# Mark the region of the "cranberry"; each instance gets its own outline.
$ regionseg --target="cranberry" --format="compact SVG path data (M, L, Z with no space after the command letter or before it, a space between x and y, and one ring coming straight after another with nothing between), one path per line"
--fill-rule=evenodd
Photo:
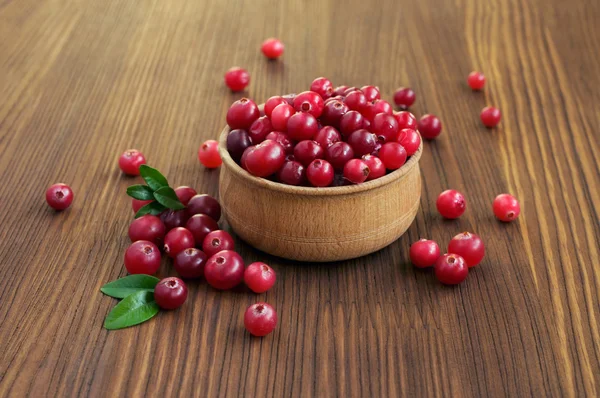
M245 69L238 67L231 67L226 73L224 77L225 83L231 90L235 92L244 90L250 81L250 75Z
M333 94L335 96L343 96L345 91L348 89L348 86L343 85L335 88Z
M282 41L276 38L268 38L262 43L261 50L266 57L270 59L277 59L283 54L284 50L284 45Z
M452 254L444 254L438 258L434 266L435 275L440 282L450 285L458 284L465 280L468 274L468 267L463 259L460 255Z
M309 164L306 170L306 174L307 178L311 185L318 187L325 187L329 186L333 182L334 176L334 169L330 163L324 160L320 159L316 159Z
M383 144L379 152L379 157L382 161L387 169L391 170L395 170L399 168L406 163L407 155L406 151L403 146L396 142L390 142Z
M481 112L480 116L482 123L488 128L492 128L499 124L501 118L501 114L500 110L494 107L489 106L484 108Z
M380 92L378 88L379 87L371 86L363 86L360 90L363 92L365 96L367 101L371 102L380 99Z
M416 97L415 92L409 88L402 87L397 89L394 95L394 103L402 109L407 109L414 104Z
M293 153L294 147L294 142L289 138L287 134L275 131L268 134L266 138L267 140L271 140L276 142L283 147L286 154L290 154Z
M140 240L150 241L157 245L161 243L165 235L166 231L165 226L162 221L158 217L151 215L145 215L136 219L130 224L128 232L129 237L132 242Z
M254 262L245 269L244 276L244 281L249 288L254 292L259 294L268 291L274 284L276 280L276 275L274 270L266 264L261 262Z
M468 77L467 81L472 90L477 91L481 90L484 87L486 80L485 76L481 73L476 71L472 71L468 76Z
M455 190L446 190L441 193L438 197L436 202L436 206L440 214L444 217L450 219L455 219L460 217L464 212L466 208L466 202L464 196L459 192Z
M400 131L401 130L407 128L413 129L413 130L417 128L417 121L414 115L411 113L407 111L402 111L400 112L394 113L393 115L396 119L398 123Z
M264 117L260 117L253 122L248 131L248 134L252 143L252 144L256 145L263 141L269 133L273 131L273 127L271 121L267 116L262 116Z
M347 105L337 99L336 101L329 102L324 108L321 118L321 122L325 125L332 126L339 130L339 124L342 117L349 110Z
M391 115L383 113L378 113L373 119L371 126L371 132L375 134L381 142L387 142L396 141L398 137L399 128L398 123L395 118Z
M478 265L482 260L485 254L485 247L481 238L475 234L467 232L463 232L453 237L448 246L448 253L456 254L462 257L469 268Z
M289 93L291 94L288 94L281 96L289 105L293 106L294 99L298 95L294 93Z
M194 237L195 245L197 247L202 247L205 237L211 232L219 229L217 222L212 218L205 214L196 214L189 218L189 219L185 225L185 228L189 230Z
M248 170L247 169L245 162L247 157L249 153L253 151L254 147L252 146L251 146L247 148L242 155L242 156L240 160L240 165L244 170Z
M281 104L286 104L288 103L283 97L279 96L271 96L266 102L264 106L264 111L266 116L270 118L275 107Z
M420 134L416 131L412 129L407 128L403 129L399 132L398 140L397 141L404 147L406 151L408 156L412 156L418 150L421 143L421 139Z
M164 239L164 251L169 257L173 258L182 251L188 248L191 248L195 246L194 236L190 231L185 228L181 227L176 227L178 228L171 229L166 235Z
M367 154L371 154L374 150L376 146L377 141L377 137L372 133L366 130L362 129L354 132L349 136L347 141L354 151L356 156L362 156Z
M160 214L160 219L164 224L167 232L171 230L178 227L183 227L187 221L189 217L189 215L186 209L176 210L169 209Z
M142 153L135 149L129 149L122 154L119 158L119 166L122 171L127 175L136 176L140 175L139 168L141 165L146 164L146 159Z
M318 131L315 135L313 139L323 148L327 148L337 142L341 140L341 136L339 132L333 127L329 126L325 126Z
M146 274L150 275L156 273L160 267L161 257L160 251L156 245L150 241L140 240L131 244L126 250L124 258L125 267L130 274Z
M208 168L214 168L218 167L222 164L222 160L218 151L218 142L214 140L206 140L200 147L198 151L198 157L201 164Z
M343 170L344 178L351 182L356 184L364 182L368 178L370 171L368 167L364 161L359 159L350 159L345 165Z
M208 283L214 288L222 290L230 289L238 285L243 280L244 272L244 263L242 257L237 253L231 250L223 250L210 257L206 263L204 270L204 276Z
M152 200L144 200L132 199L132 208L134 213L136 213L140 210L139 209L148 204L154 201Z
M364 108L362 113L369 121L373 121L376 115L380 113L384 113L389 115L393 115L393 109L391 105L387 101L383 100L375 100L373 103Z
M497 219L501 220L499 221L509 222L516 219L520 213L520 205L517 199L513 196L509 194L500 194L494 199L493 204L493 211Z
M287 133L290 138L297 141L306 140L312 139L319 130L317 119L309 113L299 112L289 117L287 124Z
M316 118L320 117L324 109L324 104L323 99L318 93L311 91L306 91L297 95L294 99L293 105L296 111L301 112L307 112L311 114Z
M310 90L311 91L315 92L320 95L323 99L327 99L333 95L333 88L332 84L330 80L324 77L317 78L311 83Z
M434 240L421 239L411 245L409 254L411 261L416 267L420 268L424 268L434 266L437 260L440 256L440 250L438 245Z
M357 90L351 92L347 94L344 100L345 104L347 105L350 110L358 111L362 111L367 105L367 99L365 95L362 91Z
M325 150L316 142L311 140L305 140L300 142L295 146L294 151L294 156L295 160L301 163L306 167L315 159L323 159Z
M418 123L418 129L423 138L431 140L436 138L441 133L442 127L440 119L433 115L427 114L422 116Z
M68 208L71 204L74 196L73 192L69 186L61 183L51 185L47 190L45 194L48 205L54 209L58 211L64 210Z
M182 186L175 188L175 192L179 200L183 205L187 206L191 197L195 196L197 193L194 189L188 186Z
M355 110L351 110L346 113L341 117L340 122L340 131L346 138L355 131L357 130L366 128L365 123L366 120L362 114Z
M155 286L154 293L154 298L159 307L166 310L173 310L183 305L187 298L188 294L188 290L185 284L181 279L174 277L169 277L164 279L163 279Z
M196 214L205 214L209 216L215 220L215 221L219 221L221 214L221 208L219 203L216 199L209 195L205 194L200 194L192 197L188 203L187 208L188 216L192 216Z
M283 131L283 132L287 131L287 125L288 121L295 112L293 107L286 103L287 104L281 104L275 107L272 112L271 118L271 122L274 129L278 131Z
M261 143L248 149L250 150L245 160L246 169L253 175L259 177L267 177L277 172L283 164L285 160L285 151L283 147L275 141L266 140Z
M243 153L244 153L245 149L252 145L252 142L249 135L245 130L239 129L234 130L230 131L227 137L227 150L234 161L239 162Z
M348 161L354 157L354 152L352 148L348 143L344 142L337 142L326 149L326 158L328 162L332 165L335 170L343 170L344 166Z
M260 115L260 111L254 101L246 98L242 98L233 103L228 110L226 118L227 122L231 129L248 129L256 119L258 119Z
M206 254L197 248L187 248L179 253L175 258L174 263L174 268L179 275L184 278L201 278L204 274L204 267L207 260Z
M273 307L266 303L257 303L249 306L244 315L244 324L249 333L255 336L260 337L268 335L275 329L277 322L277 315Z
M368 167L370 171L368 176L367 181L376 179L381 177L386 174L386 168L384 164L380 158L376 156L368 154L363 156L362 159Z
M297 186L303 184L305 180L305 169L303 165L299 162L292 160L290 160L285 162L281 169L277 172L277 180L285 184Z
M202 249L209 257L220 251L225 250L234 250L234 241L231 235L225 231L221 230L215 230L208 233L204 239L202 246Z

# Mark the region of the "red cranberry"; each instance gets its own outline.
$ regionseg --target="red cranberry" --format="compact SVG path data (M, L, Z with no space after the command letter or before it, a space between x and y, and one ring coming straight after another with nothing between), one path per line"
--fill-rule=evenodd
M488 128L492 128L498 125L501 118L501 114L500 110L494 107L489 106L484 108L481 112L480 117L483 124Z
M217 168L222 164L222 160L218 151L218 142L214 140L206 140L200 147L198 151L198 157L201 164L207 168Z
M344 95L344 93L348 88L348 86L343 85L335 88L333 94L335 96L340 96Z
M372 133L366 130L362 129L354 132L349 136L347 141L354 151L355 156L362 156L367 154L371 154L374 150L376 146L377 141L377 137Z
M476 71L472 71L468 76L468 77L467 81L472 90L477 91L481 90L484 87L486 80L485 76L481 73Z
M386 174L386 168L384 164L381 159L376 156L368 154L370 155L363 155L362 159L370 170L369 174L367 178L367 181L376 179L381 177Z
M402 109L407 109L414 104L416 97L415 92L409 88L401 87L395 92L394 97L394 103Z
M249 288L254 292L258 294L268 291L274 284L276 280L276 275L274 270L266 264L261 262L254 262L245 269L244 276L244 281Z
M74 195L72 190L68 185L61 183L57 183L59 184L54 184L47 189L45 194L48 205L54 209L58 211L64 210L68 208L71 204L73 200Z
M134 214L138 212L142 207L154 201L152 200L144 200L132 199L132 207Z
M242 257L237 253L231 250L223 250L210 257L207 262L204 269L204 276L208 283L214 288L222 290L228 290L238 285L243 279L245 266Z
M269 133L273 131L273 127L271 121L267 116L262 116L264 117L260 117L253 122L248 131L248 134L252 143L252 144L256 145L263 141Z
M316 159L309 164L306 170L306 174L307 178L311 185L318 187L325 187L329 186L333 182L334 176L334 169L330 163L324 160L320 159Z
M398 137L399 128L398 123L395 118L391 115L383 113L380 113L375 116L371 125L371 132L375 134L381 142L387 142L396 141Z
M428 139L435 139L440 134L442 129L442 125L439 119L433 115L427 114L422 116L418 123L418 129L423 138Z
M176 210L169 209L160 214L160 219L164 224L167 232L175 228L180 227L184 227L189 217L189 215L186 209Z
M221 230L215 230L207 234L204 240L202 245L202 249L209 257L220 251L225 250L234 250L234 241L231 235L225 231Z
M235 92L244 90L250 81L250 75L245 69L238 67L231 67L226 73L224 79L225 79L225 83L231 90Z
M453 237L448 246L448 253L456 254L462 257L469 268L478 265L482 260L485 254L485 246L482 240L478 235L467 232L464 232Z
M368 167L364 161L359 159L352 159L346 163L343 170L344 178L351 182L356 184L364 182L368 178L370 171Z
M231 129L248 129L257 118L261 115L257 105L251 100L246 98L242 98L234 102L228 110L226 120Z
M165 226L162 221L158 217L151 215L145 215L136 219L130 224L128 232L131 241L134 242L140 240L150 241L157 245L161 243L165 235L166 231Z
M465 280L468 274L468 267L461 256L454 254L444 254L438 258L434 266L435 275L440 282L450 285L458 284Z
M347 94L344 100L345 104L347 105L350 110L358 111L362 111L367 105L367 100L365 94L361 91L357 90L351 92Z
M312 81L310 88L310 91L316 92L318 94L324 99L331 97L333 93L333 88L332 84L330 80L324 77L319 77Z
M519 216L520 212L520 205L517 199L513 196L509 194L500 194L494 199L493 204L493 211L497 219L504 222L509 222L515 220Z
M288 102L283 97L279 96L271 96L266 102L264 106L264 111L266 116L270 118L275 107L281 104L288 104Z
M325 125L332 126L339 130L339 124L342 117L349 110L347 105L340 101L331 101L324 107L323 112L321 118L321 122Z
M189 230L194 237L195 245L197 247L202 247L205 237L211 232L219 229L217 222L212 218L205 214L196 214L189 218L189 219L185 225L185 228Z
M391 170L395 170L399 168L406 163L407 155L406 151L403 146L396 142L390 142L383 144L379 152L379 157L384 164L387 169Z
M288 104L280 104L273 109L271 117L271 122L274 130L283 132L287 131L287 122L295 112L294 108Z
M283 147L275 141L266 140L261 143L248 149L250 150L245 160L245 165L248 172L257 177L267 177L277 172L283 164L285 160L285 151Z
M215 220L215 221L219 221L221 214L221 208L219 203L216 199L209 195L205 194L200 194L192 197L188 203L187 208L188 216L192 216L196 214L205 214L209 216Z
M297 141L306 140L312 139L319 130L317 119L309 113L299 112L289 117L287 125L287 133L290 138Z
M234 161L239 162L246 148L252 145L249 134L245 130L239 129L234 130L230 131L227 137L227 150Z
M141 165L146 164L146 159L142 153L135 149L129 149L122 154L119 159L119 166L122 171L127 175L136 176L140 175L139 168Z
M293 153L294 147L294 142L289 138L287 134L275 131L268 134L266 138L267 140L271 140L276 142L283 147L286 154L290 154Z
M197 248L187 248L179 253L175 258L174 263L174 267L177 273L183 278L201 278L204 274L204 267L207 260L206 254Z
M305 140L300 142L295 146L294 151L294 156L295 160L301 163L306 167L315 159L323 159L325 150L316 142L311 140Z
M182 186L175 188L175 192L179 200L183 205L187 206L188 203L191 198L192 197L196 195L197 193L194 189L188 186Z
M266 303L259 303L249 306L244 315L244 324L249 333L255 336L260 337L268 335L275 329L277 322L277 315L273 307Z
M380 99L380 92L377 86L363 86L360 90L363 92L368 102L371 102Z
M268 38L262 43L261 50L266 57L270 59L277 59L283 54L284 50L284 45L282 41L276 38Z
M440 214L444 217L450 219L455 219L460 217L464 212L466 208L466 202L464 196L459 192L455 190L446 190L441 193L438 197L436 202L436 206Z
M277 172L277 180L285 184L297 186L303 184L305 180L305 169L303 165L299 162L292 160L290 160L285 162L281 169Z
M355 131L357 130L366 128L365 123L366 120L362 114L355 110L351 110L346 113L341 117L340 122L340 131L346 138Z
M416 153L421 143L421 138L418 132L412 129L405 128L407 129L402 129L399 133L398 139L397 141L404 147L406 151L408 156L412 156L415 152Z
M327 148L337 142L341 140L341 136L339 132L333 127L329 126L325 126L319 130L313 139L323 148Z
M434 266L437 260L440 256L440 250L438 245L434 240L421 239L411 245L410 250L410 257L411 261L416 267L420 268L424 268Z
M332 145L326 149L326 158L328 162L332 165L334 169L339 171L343 170L344 166L348 161L354 157L354 152L352 148L348 143L344 142L337 142Z
M169 257L173 258L182 251L188 248L194 247L195 245L194 237L190 231L182 227L178 227L169 231L166 235L164 239L164 251Z
M185 284L181 279L174 277L169 277L164 279L163 279L155 286L154 293L154 298L159 307L166 310L173 310L183 305L187 298L188 294L188 290Z
M411 113L407 111L402 111L393 114L398 123L400 131L401 130L407 128L409 128L415 130L417 127L417 121L414 115Z
M157 272L160 266L161 256L159 249L155 244L149 241L140 240L131 244L126 250L124 258L125 267L130 274L146 274L151 275Z
M307 112L311 114L316 118L320 117L324 109L324 104L323 99L318 93L311 91L306 91L297 95L294 99L293 105L296 111L301 112Z
M375 100L373 103L364 108L362 112L363 116L367 119L372 122L376 115L380 113L384 113L389 115L393 115L393 109L391 105L387 101L383 100Z

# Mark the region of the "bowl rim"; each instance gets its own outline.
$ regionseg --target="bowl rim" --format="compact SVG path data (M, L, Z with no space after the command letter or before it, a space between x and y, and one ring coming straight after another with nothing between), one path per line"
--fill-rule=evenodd
M257 186L275 191L298 195L321 196L344 195L362 192L378 188L391 183L402 178L406 175L415 167L417 167L423 150L423 142L422 138L418 149L402 167L382 177L369 181L358 184L334 187L311 187L287 185L251 175L233 160L226 148L227 135L231 130L230 126L226 126L220 133L218 149L224 165L239 177Z

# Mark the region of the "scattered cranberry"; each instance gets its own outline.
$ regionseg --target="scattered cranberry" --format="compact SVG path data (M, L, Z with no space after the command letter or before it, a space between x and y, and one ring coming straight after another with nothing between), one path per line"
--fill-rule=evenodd
M277 315L273 307L266 303L259 303L249 306L244 315L244 324L249 333L255 336L260 337L268 335L275 329L277 322Z
M335 88L333 94L335 96L340 96L344 95L344 93L348 88L348 86L343 85Z
M244 90L250 81L250 75L245 69L238 67L231 67L226 73L224 79L225 79L225 83L231 90L235 92Z
M192 197L188 203L187 208L188 216L192 216L196 214L205 214L209 216L215 220L215 221L219 221L221 214L221 208L219 203L216 199L209 195L205 194L200 194Z
M439 281L445 284L450 285L458 284L465 280L468 274L468 267L463 259L460 255L452 254L444 254L438 258L434 266L435 275Z
M476 91L480 90L484 87L486 80L485 76L481 73L476 71L472 71L468 76L467 82L471 89Z
M142 207L154 201L152 200L144 200L132 199L132 207L134 214L138 212Z
M312 114L303 112L299 112L289 117L287 124L287 133L290 138L297 141L307 140L311 140L319 130L319 126L316 118Z
M364 86L360 89L364 94L365 96L367 101L370 102L380 99L380 93L379 89L375 86Z
M250 150L245 160L245 165L248 172L257 177L266 177L276 173L282 166L285 160L285 151L283 147L274 141L266 140L261 143L248 149Z
M301 112L307 112L311 114L316 118L320 117L322 113L324 108L324 104L323 99L318 93L311 91L306 91L297 95L294 99L294 103L293 105L296 111Z
M218 151L218 142L214 140L208 140L199 147L198 153L198 157L201 164L208 168L217 168L222 164L222 160Z
M318 131L313 138L321 147L325 149L337 142L341 141L341 136L339 132L333 127L329 126L325 126Z
M422 116L418 124L418 129L423 138L428 139L435 139L441 133L442 127L440 119L433 115L427 114Z
M491 128L497 126L501 118L501 114L500 110L494 107L489 106L482 109L480 116L482 122L486 127Z
M367 154L371 154L375 149L377 141L377 137L372 133L364 129L360 129L352 133L348 138L347 142L352 148L356 156L362 156Z
M515 220L519 216L520 212L520 205L517 199L513 196L509 194L500 194L494 199L493 204L493 211L497 219L504 222L509 222Z
M131 244L126 250L124 258L125 267L130 274L146 274L151 275L157 272L160 266L161 256L159 249L155 244L149 241L140 240Z
M166 310L173 310L183 305L187 298L188 290L185 284L181 279L174 277L170 277L163 279L155 286L154 293L154 298L159 307Z
M294 156L295 160L301 163L306 167L315 159L323 159L325 152L323 148L315 141L309 140L305 140L299 142L294 149Z
M401 87L395 92L394 97L394 103L402 109L407 109L414 104L416 97L415 92L409 88Z
M186 221L185 228L191 232L194 237L195 245L197 247L202 247L205 237L211 232L219 229L217 222L212 218L205 214L195 214Z
M380 158L376 156L368 154L363 156L362 159L368 167L370 171L368 176L367 181L376 179L381 177L386 174L386 168L384 164Z
M169 209L160 214L160 219L164 224L167 232L175 228L180 227L184 227L189 217L189 215L186 209L176 210Z
M227 150L234 161L239 162L246 148L252 145L249 134L245 130L239 129L234 130L230 131L227 137Z
M271 121L267 116L262 116L264 117L260 117L253 122L248 131L248 134L252 143L252 144L256 145L263 141L269 133L273 131L273 127Z
M202 245L202 249L209 257L220 251L225 250L234 250L234 241L231 235L225 231L221 230L215 230L207 234L204 240Z
M287 131L287 125L288 121L295 112L293 107L286 103L287 104L281 104L275 107L272 112L271 117L271 122L273 127L276 131L280 131L284 132Z
M182 204L186 206L191 198L197 194L197 192L192 188L188 186L182 186L175 188L175 192L179 200Z
M478 265L482 260L485 254L485 247L481 238L475 234L467 232L463 232L453 237L448 246L448 253L456 254L462 257L469 268Z
M361 129L365 129L366 127L365 123L367 121L362 114L355 110L351 110L346 113L341 117L340 122L340 131L346 138L355 131Z
M455 219L460 217L464 212L466 208L466 202L463 195L459 192L455 190L446 190L441 193L438 197L436 202L436 206L440 214L444 217L448 219Z
M397 141L404 147L406 151L408 156L412 156L418 150L421 143L421 138L419 133L413 129L405 128L400 131Z
M129 149L122 154L119 158L119 166L122 171L127 175L136 176L140 175L139 168L141 165L146 164L146 159L142 153L135 149Z
M378 113L373 119L371 126L371 132L375 134L381 142L387 142L396 141L398 137L399 128L397 120L391 115L384 113Z
M321 118L322 125L332 126L339 130L340 122L343 115L349 110L348 106L341 101L337 100L330 102L324 107Z
M400 111L402 112L397 112L392 115L396 118L396 119L398 123L400 131L401 130L407 128L413 129L413 130L417 129L417 121L415 117L411 112L405 111Z
M61 183L51 185L46 191L46 200L49 206L58 211L64 210L68 208L71 204L73 200L74 195L72 190L68 185Z
M204 270L204 276L208 283L214 288L222 290L228 290L238 285L243 280L244 272L244 263L242 257L237 253L231 250L223 250L210 257L206 263Z
M406 151L403 146L396 142L388 142L383 144L379 152L379 157L384 164L387 169L391 170L395 170L399 168L406 163L407 156Z
M311 91L315 92L320 95L323 99L327 99L333 95L333 88L332 84L330 80L324 77L317 78L311 83L310 90Z
M270 59L277 59L283 54L284 50L284 46L283 42L276 38L268 38L262 43L261 50L266 57Z
M140 240L150 241L157 245L161 244L166 232L165 226L162 221L158 217L151 215L145 215L136 219L130 224L128 232L131 241L134 242Z
M271 140L276 142L283 147L286 154L292 154L294 149L294 142L289 138L287 134L277 131L275 131L268 134L266 138L267 140Z
M277 180L285 184L297 186L303 184L305 180L306 175L304 166L299 162L293 160L286 161L281 168L277 173Z
M330 163L324 160L320 159L316 159L309 164L306 170L306 174L307 178L311 185L318 187L325 187L329 186L333 182L334 176L334 169Z
M244 281L249 288L254 292L259 294L268 291L274 284L276 280L276 275L274 270L266 264L261 262L256 262L249 265L244 272Z
M182 251L188 248L191 248L195 246L195 242L193 234L185 228L181 227L177 227L169 231L166 235L164 239L164 251L169 257L173 258Z
M256 119L260 118L260 112L257 105L251 100L246 98L242 98L233 103L228 110L226 118L227 122L231 129L248 129Z
M356 90L351 92L347 94L344 100L345 104L347 105L350 110L358 111L362 111L367 105L367 99L364 93L360 90Z
M187 248L179 253L175 258L174 263L174 267L176 271L181 277L190 279L195 278L201 278L204 274L204 267L207 260L206 254L197 248Z
M359 159L352 159L346 163L343 170L344 178L351 182L356 184L361 183L365 181L369 175L370 171L368 167L364 161Z
M411 245L410 250L410 257L411 261L416 267L420 268L424 268L434 266L437 260L440 256L440 250L438 245L434 240L421 239Z

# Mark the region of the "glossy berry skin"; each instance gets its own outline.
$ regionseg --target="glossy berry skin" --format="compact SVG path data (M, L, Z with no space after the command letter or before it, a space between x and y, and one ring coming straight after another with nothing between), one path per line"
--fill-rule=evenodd
M465 280L468 275L468 266L461 256L454 254L444 254L438 258L434 266L435 275L438 280L444 284L451 285L458 284Z
M319 126L316 118L311 113L299 112L289 117L287 124L287 133L290 138L295 141L310 140L314 137L319 130Z
M323 148L325 149L337 142L341 141L341 136L339 132L335 128L331 126L325 126L319 130L315 135L313 139L315 141Z
M169 209L160 214L160 218L165 226L167 232L175 228L180 227L184 227L189 217L188 213L185 209L179 210L175 210Z
M274 270L266 264L261 262L256 262L251 264L245 269L244 276L244 282L253 292L259 294L268 291L274 284L276 280L276 275Z
M197 194L196 190L188 186L181 186L174 189L174 190L179 200L183 205L187 205L188 204L190 199Z
M493 204L493 211L497 219L504 222L509 222L515 220L519 216L520 212L520 205L517 199L513 196L509 194L500 194L494 199Z
M343 85L335 88L333 94L335 96L343 96L345 92L349 87L344 85Z
M161 280L154 288L154 298L159 307L165 310L172 310L178 308L185 303L188 295L188 290L185 284L181 279L174 277L169 277Z
M196 247L201 248L205 238L210 232L215 231L219 229L217 222L209 216L205 214L195 214L186 221L185 228L191 232L194 238L195 244Z
M307 112L311 114L316 118L320 117L324 109L324 102L322 97L318 93L311 91L306 91L299 94L294 98L293 105L295 110L299 112Z
M141 208L147 204L152 202L152 200L144 200L132 199L132 207L134 214L138 212L140 208Z
M152 242L157 245L161 244L166 233L166 228L160 218L152 215L145 215L132 221L129 227L128 233L129 237L132 242L143 240Z
M492 128L498 125L501 119L501 114L500 110L494 107L489 106L484 108L481 112L480 117L483 124L488 128Z
M417 129L417 121L414 115L407 111L400 111L402 112L397 112L393 114L398 123L399 129L400 130L407 128L415 130Z
M208 259L204 269L204 276L208 283L214 288L222 290L227 290L233 288L243 281L245 266L242 257L237 253L231 250L224 250L215 254Z
M399 168L406 163L407 155L406 151L403 146L396 142L388 142L383 144L379 151L379 157L384 164L387 169L391 170L395 170Z
M463 232L453 237L448 244L448 253L456 254L462 257L469 268L476 266L481 262L485 254L485 246L483 241L478 235L468 232Z
M217 168L222 164L222 160L218 151L218 142L214 140L206 140L200 147L198 151L198 157L201 164L207 168Z
M422 137L429 140L434 139L440 134L442 129L442 125L439 119L433 115L427 114L422 116L418 123L418 129Z
M226 72L224 77L225 83L231 90L235 92L244 90L250 81L250 75L245 69L238 67L232 67Z
M146 274L151 275L156 273L160 267L161 255L157 246L153 242L141 240L133 243L126 250L124 258L125 266L129 274Z
M334 128L339 129L341 119L344 114L348 112L349 109L348 106L341 101L335 100L330 102L324 107L321 118L323 125L336 127Z
M187 212L189 217L190 217L196 214L205 214L209 216L218 222L220 218L221 214L221 207L219 203L216 199L209 195L205 194L200 194L191 198L187 206Z
M486 82L486 78L485 77L482 73L476 71L472 71L468 76L467 81L472 90L477 91L482 90Z
M286 103L287 104L281 104L275 107L272 112L271 117L271 122L274 130L276 131L287 132L287 123L291 116L295 114L295 111L293 107Z
M367 154L371 154L375 150L377 142L377 137L372 133L366 130L362 129L354 132L349 136L347 142L352 148L356 156L360 157Z
M289 155L293 153L295 143L291 140L287 134L277 131L275 131L268 134L266 138L267 140L271 140L276 142L281 145L284 149L285 153Z
M240 129L237 129L230 131L227 137L227 150L234 161L239 162L243 153L244 153L245 149L252 145L252 142L249 135L247 131Z
M440 249L437 243L433 240L421 239L411 245L409 254L411 261L416 267L421 268L433 267L440 256Z
M73 192L69 186L61 183L51 185L46 191L45 196L48 205L55 210L60 211L67 209L71 204L74 197Z
M368 177L370 171L368 167L364 161L359 159L352 159L345 164L343 172L344 178L349 181L356 184L364 182Z
M345 104L347 105L350 110L358 111L362 111L367 105L367 99L364 93L359 90L348 93L344 99Z
M439 213L444 217L448 219L455 219L460 217L464 212L466 208L466 201L463 195L459 192L455 190L446 190L441 193L438 197L436 202L436 206Z
M354 157L354 151L350 145L346 142L337 142L326 149L325 158L332 166L336 170L341 171L344 167L347 162Z
M333 88L332 84L330 80L324 77L317 78L311 83L310 90L311 91L315 92L321 96L323 100L327 99L333 95Z
M196 248L187 248L179 253L174 260L174 267L177 273L183 278L190 279L204 277L204 267L208 258L204 252Z
M380 92L378 88L374 86L364 86L360 89L364 94L365 96L367 101L370 102L380 99Z
M231 129L243 129L247 130L252 124L254 121L260 117L260 112L255 102L247 98L242 98L234 102L230 107L227 112L226 120Z
M370 155L363 155L362 159L368 167L370 171L368 176L367 181L376 179L381 177L386 174L386 168L384 164L380 158L376 156L368 154Z
M276 173L281 167L285 161L285 151L282 146L274 141L266 140L255 146L250 148L245 160L245 165L248 172L253 175L259 177L266 177Z
M234 241L231 235L225 231L221 230L216 230L209 233L205 238L202 245L202 249L207 256L209 257L223 250L234 250Z
M397 141L399 143L404 147L408 156L412 156L418 150L421 143L421 139L420 135L417 131L412 129L407 128L400 130Z
M295 160L299 162L306 167L315 159L323 159L325 154L324 149L315 141L309 140L305 140L299 142L294 149L294 156Z
M255 120L250 127L248 131L248 134L253 145L258 144L263 141L269 133L273 131L273 127L270 119L266 116L262 116Z
M416 97L415 93L412 89L404 87L400 87L402 88L397 89L394 95L393 99L395 104L401 109L407 109L415 103Z
M277 59L283 54L285 47L282 41L276 38L268 38L262 43L261 48L262 53L269 59Z
M244 324L247 331L251 334L258 337L263 337L271 333L275 328L277 324L277 315L273 307L266 303L257 303L249 306L244 315Z
M293 160L285 161L285 163L277 173L277 180L282 183L295 186L301 185L306 181L306 176L305 167L299 162Z
M132 176L136 176L140 175L139 168L141 165L146 164L146 159L142 153L135 149L129 149L122 154L119 158L119 166L122 171L127 175Z
M362 114L354 110L352 110L347 112L341 117L339 125L340 131L344 137L347 137L355 131L366 128L365 122L366 120Z
M333 182L334 176L334 169L332 165L328 162L324 160L320 159L316 159L310 163L306 169L306 176L311 185L317 187L325 187L329 186Z
M171 229L166 235L164 239L164 245L163 247L165 252L169 257L174 258L182 251L188 248L191 248L195 246L195 242L193 234L185 228L181 227L176 227L178 228Z
M373 119L372 123L370 127L370 131L375 134L380 142L387 142L396 141L398 137L399 129L398 123L392 115L384 113L378 113Z
M264 109L265 115L270 118L275 107L281 104L288 104L288 102L283 97L279 96L272 96L265 102Z

